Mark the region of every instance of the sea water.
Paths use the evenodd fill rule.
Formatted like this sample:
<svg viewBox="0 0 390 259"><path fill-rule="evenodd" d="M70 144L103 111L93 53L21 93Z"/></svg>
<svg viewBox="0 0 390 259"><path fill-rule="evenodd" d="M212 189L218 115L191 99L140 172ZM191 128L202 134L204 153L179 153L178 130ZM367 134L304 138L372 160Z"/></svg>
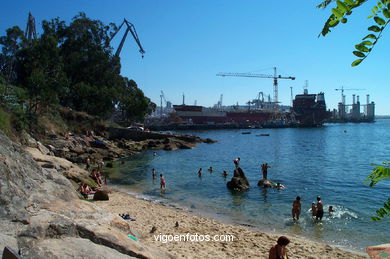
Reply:
<svg viewBox="0 0 390 259"><path fill-rule="evenodd" d="M390 179L380 182L372 188L363 183L374 167L372 163L379 164L390 159L390 120L379 120L374 123L348 124L327 124L320 128L300 128L202 131L181 132L218 140L213 144L199 144L192 149L169 151L151 151L123 159L123 164L117 162L109 183L117 185L147 197L240 224L248 225L266 231L303 236L310 239L353 249L361 250L369 246L390 242L390 216L376 223L370 219L390 196ZM249 180L251 187L248 191L236 192L228 190L225 183L232 178L234 168L233 159L241 157L240 165ZM283 184L285 189L265 189L257 186L257 182L263 177L259 165L266 162L272 167L268 169L268 179ZM311 217L311 204L319 194L322 198L325 213L322 221L317 221ZM302 211L299 221L292 221L291 213L292 203L296 196L301 196ZM167 183L166 190L161 193L159 183L160 172L164 175ZM152 167L157 170L157 180L152 179ZM327 212L330 205L336 210L331 214ZM226 179L222 176L223 169L229 173ZM199 167L203 172L202 177L198 177ZM212 173L207 170L210 166L214 167ZM260 136L260 134L269 134L269 136ZM252 134L241 134L245 131Z"/></svg>

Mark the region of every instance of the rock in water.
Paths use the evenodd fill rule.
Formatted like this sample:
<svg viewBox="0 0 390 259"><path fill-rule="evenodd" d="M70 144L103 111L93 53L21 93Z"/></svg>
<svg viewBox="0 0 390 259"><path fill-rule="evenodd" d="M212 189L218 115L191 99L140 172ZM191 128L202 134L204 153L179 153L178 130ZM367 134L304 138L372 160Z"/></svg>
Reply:
<svg viewBox="0 0 390 259"><path fill-rule="evenodd" d="M98 190L94 195L93 200L101 200L101 201L105 200L109 200L109 197L107 191L103 190Z"/></svg>
<svg viewBox="0 0 390 259"><path fill-rule="evenodd" d="M231 180L232 181L227 182L227 187L231 189L238 190L244 190L249 189L249 183L242 169L241 168L237 168L239 169L234 170L234 174Z"/></svg>
<svg viewBox="0 0 390 259"><path fill-rule="evenodd" d="M273 184L270 180L262 179L260 181L259 179L258 186L260 186L265 188L269 187L270 189L273 185Z"/></svg>

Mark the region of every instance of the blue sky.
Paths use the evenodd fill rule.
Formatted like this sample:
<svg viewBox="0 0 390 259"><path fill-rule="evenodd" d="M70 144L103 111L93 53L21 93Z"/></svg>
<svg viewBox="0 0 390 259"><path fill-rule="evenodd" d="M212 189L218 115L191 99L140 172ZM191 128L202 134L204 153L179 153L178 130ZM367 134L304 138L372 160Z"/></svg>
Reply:
<svg viewBox="0 0 390 259"><path fill-rule="evenodd" d="M356 10L348 23L337 28L325 38L317 37L331 10L320 10L315 7L317 1L261 1L257 0L236 1L224 0L152 1L142 0L120 1L86 1L50 1L46 0L3 2L0 17L0 35L4 35L7 28L17 25L25 29L28 12L31 11L36 20L39 33L42 20L58 17L68 22L80 11L85 12L88 17L101 20L107 24L111 22L121 23L124 17L135 25L140 40L146 52L143 60L133 39L129 36L121 53L123 75L135 80L146 95L156 103L160 104L160 90L164 91L166 99L175 104L181 104L183 92L187 104L194 104L196 99L198 105L210 106L216 103L222 93L224 105L243 104L257 96L260 91L267 95L273 93L273 80L260 78L224 77L216 77L217 72L257 72L263 74L273 74L272 67L276 66L281 76L295 76L296 80L279 80L279 101L286 105L290 104L290 87L293 87L293 95L303 92L304 80L308 80L310 93L324 92L328 108L336 108L341 98L340 92L333 89L341 87L367 89L359 91L345 91L348 103L352 103L352 94L360 95L361 102L365 103L367 93L376 104L376 111L378 115L390 114L390 93L388 89L388 70L390 32L386 31L369 58L358 67L352 68L349 64L354 60L353 47L367 32L366 28L371 24L367 17L373 1L369 1L361 10ZM117 48L118 40L112 46Z"/></svg>

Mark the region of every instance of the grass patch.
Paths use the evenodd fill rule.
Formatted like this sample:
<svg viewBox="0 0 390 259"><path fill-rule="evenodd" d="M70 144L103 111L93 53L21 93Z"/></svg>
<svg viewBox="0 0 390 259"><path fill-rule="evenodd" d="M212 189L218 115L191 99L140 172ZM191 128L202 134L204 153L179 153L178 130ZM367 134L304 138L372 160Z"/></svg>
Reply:
<svg viewBox="0 0 390 259"><path fill-rule="evenodd" d="M4 110L5 109L0 108L0 129L3 133L9 137L12 137L12 130L11 115Z"/></svg>

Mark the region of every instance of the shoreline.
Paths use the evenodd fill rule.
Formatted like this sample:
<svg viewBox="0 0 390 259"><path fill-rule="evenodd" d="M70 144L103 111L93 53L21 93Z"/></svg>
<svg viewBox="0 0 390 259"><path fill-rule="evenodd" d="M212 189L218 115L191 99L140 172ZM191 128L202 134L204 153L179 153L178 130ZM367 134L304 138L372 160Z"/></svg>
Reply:
<svg viewBox="0 0 390 259"><path fill-rule="evenodd" d="M188 208L175 207L170 204L150 199L139 197L133 192L130 193L114 185L110 194L110 200L106 202L102 201L94 202L98 206L109 211L114 214L128 213L136 221L128 221L134 231L134 233L143 243L156 247L177 257L193 258L198 257L214 258L235 257L243 258L268 257L268 251L275 244L278 237L283 235L283 231L276 231L274 234L264 230L259 226L246 226L232 221L215 218L210 214L193 211ZM290 238L291 242L287 247L291 258L368 258L368 255L362 252L327 244L328 243L311 240L303 236L287 234L284 234ZM188 233L192 235L198 234L201 235L232 235L237 239L232 242L171 242L163 243L155 240L156 236L161 235L182 235ZM155 228L155 233L150 233L153 228Z"/></svg>

